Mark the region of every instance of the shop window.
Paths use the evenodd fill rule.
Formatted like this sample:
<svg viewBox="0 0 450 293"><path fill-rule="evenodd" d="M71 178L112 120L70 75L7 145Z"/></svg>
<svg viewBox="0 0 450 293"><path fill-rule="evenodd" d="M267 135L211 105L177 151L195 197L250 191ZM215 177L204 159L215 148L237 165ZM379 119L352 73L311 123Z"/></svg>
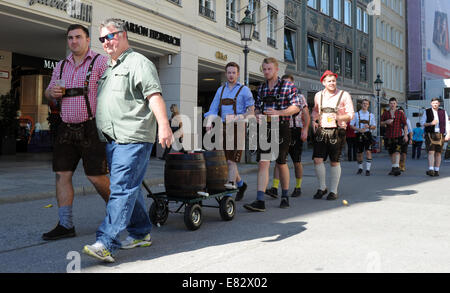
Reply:
<svg viewBox="0 0 450 293"><path fill-rule="evenodd" d="M325 42L322 42L321 51L321 71L323 72L330 69L330 44Z"/></svg>
<svg viewBox="0 0 450 293"><path fill-rule="evenodd" d="M342 49L338 47L334 47L334 71L339 77L342 73Z"/></svg>
<svg viewBox="0 0 450 293"><path fill-rule="evenodd" d="M214 1L212 0L199 0L199 14L213 20L215 20Z"/></svg>
<svg viewBox="0 0 450 293"><path fill-rule="evenodd" d="M267 44L273 47L276 47L276 31L277 15L278 13L276 9L270 6L268 6L267 11L268 16L267 19Z"/></svg>
<svg viewBox="0 0 450 293"><path fill-rule="evenodd" d="M318 69L317 55L318 53L318 40L312 37L308 37L308 51L307 62L307 66L314 69Z"/></svg>
<svg viewBox="0 0 450 293"><path fill-rule="evenodd" d="M284 57L285 61L291 62L294 63L296 62L295 54L296 50L296 31L286 28L285 29L284 52Z"/></svg>
<svg viewBox="0 0 450 293"><path fill-rule="evenodd" d="M354 78L353 77L352 72L353 61L352 63L352 52L350 51L346 51L345 54L345 78L350 79Z"/></svg>
<svg viewBox="0 0 450 293"><path fill-rule="evenodd" d="M367 82L367 61L366 57L361 57L360 60L360 81L365 82Z"/></svg>

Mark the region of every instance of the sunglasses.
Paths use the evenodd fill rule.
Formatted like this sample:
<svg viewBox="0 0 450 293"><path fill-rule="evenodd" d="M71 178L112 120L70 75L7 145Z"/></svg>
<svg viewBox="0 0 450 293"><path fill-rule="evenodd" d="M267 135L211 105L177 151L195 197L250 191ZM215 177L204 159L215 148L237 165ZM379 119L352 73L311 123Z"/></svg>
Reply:
<svg viewBox="0 0 450 293"><path fill-rule="evenodd" d="M99 37L100 42L103 43L104 43L106 39L107 40L109 41L113 39L115 35L121 32L124 32L122 31L118 31L116 32L115 32L108 34L107 35L103 37Z"/></svg>

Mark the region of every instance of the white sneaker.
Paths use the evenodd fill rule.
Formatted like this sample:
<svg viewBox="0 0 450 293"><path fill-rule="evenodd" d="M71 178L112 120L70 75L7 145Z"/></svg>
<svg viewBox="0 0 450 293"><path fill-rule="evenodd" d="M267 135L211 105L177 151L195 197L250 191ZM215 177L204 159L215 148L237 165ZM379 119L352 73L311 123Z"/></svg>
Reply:
<svg viewBox="0 0 450 293"><path fill-rule="evenodd" d="M122 242L121 250L122 249L131 249L137 247L146 247L151 246L152 243L150 234L148 234L142 239L136 239L130 236L127 237L125 241Z"/></svg>
<svg viewBox="0 0 450 293"><path fill-rule="evenodd" d="M229 182L225 184L224 183L225 188L229 190L233 190L237 189L237 186L233 183L235 182Z"/></svg>
<svg viewBox="0 0 450 293"><path fill-rule="evenodd" d="M92 245L85 245L82 252L92 257L96 258L105 262L114 263L115 261L111 254L105 247L102 243L98 242L96 242L96 243Z"/></svg>

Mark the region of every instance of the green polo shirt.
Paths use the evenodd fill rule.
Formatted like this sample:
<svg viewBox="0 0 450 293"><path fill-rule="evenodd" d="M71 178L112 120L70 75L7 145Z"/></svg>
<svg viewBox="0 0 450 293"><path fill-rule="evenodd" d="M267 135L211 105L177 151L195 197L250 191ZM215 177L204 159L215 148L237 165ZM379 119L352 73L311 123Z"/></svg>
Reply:
<svg viewBox="0 0 450 293"><path fill-rule="evenodd" d="M109 60L109 66L102 76L98 81L97 109L96 116L97 126L101 140L106 141L102 132L114 139L118 143L132 143L147 142L154 143L156 134L156 119L149 106L149 102L146 97L155 93L162 93L161 87L155 66L151 61L141 54L133 51L131 48L123 52L114 66Z"/></svg>

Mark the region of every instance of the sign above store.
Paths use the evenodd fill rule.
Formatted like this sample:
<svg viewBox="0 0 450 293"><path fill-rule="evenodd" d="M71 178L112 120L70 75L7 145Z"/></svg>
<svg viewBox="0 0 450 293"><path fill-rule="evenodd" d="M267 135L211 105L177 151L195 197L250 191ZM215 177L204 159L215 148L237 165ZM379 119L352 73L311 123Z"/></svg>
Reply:
<svg viewBox="0 0 450 293"><path fill-rule="evenodd" d="M92 21L92 5L82 3L78 0L30 0L29 5L31 6L37 3L44 5L63 11L67 12L70 17L86 22L91 23Z"/></svg>
<svg viewBox="0 0 450 293"><path fill-rule="evenodd" d="M176 46L180 46L181 44L181 39L170 35L153 30L143 26L126 21L125 20L126 27L129 32L133 33L153 39L157 40Z"/></svg>

